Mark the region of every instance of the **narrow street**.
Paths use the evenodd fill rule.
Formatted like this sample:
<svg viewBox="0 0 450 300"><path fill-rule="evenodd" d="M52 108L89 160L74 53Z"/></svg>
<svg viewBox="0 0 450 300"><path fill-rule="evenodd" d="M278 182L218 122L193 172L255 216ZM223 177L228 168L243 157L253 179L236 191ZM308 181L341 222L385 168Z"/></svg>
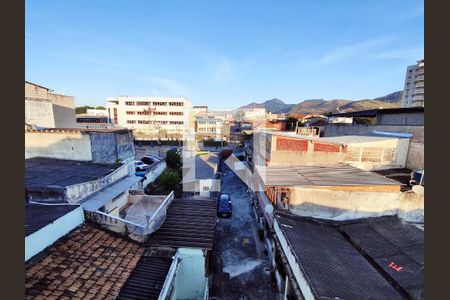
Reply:
<svg viewBox="0 0 450 300"><path fill-rule="evenodd" d="M220 218L216 230L215 248L212 254L212 287L209 294L212 299L278 299L274 281L270 272L270 263L263 244L259 239L257 223L255 218L246 186L227 166L222 165L221 192L230 196L232 201L233 209L231 218Z"/></svg>

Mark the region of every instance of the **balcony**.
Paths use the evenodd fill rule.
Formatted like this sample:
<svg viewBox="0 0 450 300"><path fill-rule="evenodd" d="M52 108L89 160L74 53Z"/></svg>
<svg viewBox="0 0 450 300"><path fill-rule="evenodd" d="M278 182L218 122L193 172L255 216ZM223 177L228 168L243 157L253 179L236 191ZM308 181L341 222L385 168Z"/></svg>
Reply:
<svg viewBox="0 0 450 300"><path fill-rule="evenodd" d="M424 87L424 82L422 81L416 83L416 88Z"/></svg>
<svg viewBox="0 0 450 300"><path fill-rule="evenodd" d="M423 88L421 89L416 89L414 95L420 94L424 94L424 89Z"/></svg>
<svg viewBox="0 0 450 300"><path fill-rule="evenodd" d="M424 96L422 95L416 95L415 96L414 95L412 99L413 103L415 101L422 101L424 100Z"/></svg>
<svg viewBox="0 0 450 300"><path fill-rule="evenodd" d="M424 75L420 75L416 77L416 81L423 81L424 79Z"/></svg>

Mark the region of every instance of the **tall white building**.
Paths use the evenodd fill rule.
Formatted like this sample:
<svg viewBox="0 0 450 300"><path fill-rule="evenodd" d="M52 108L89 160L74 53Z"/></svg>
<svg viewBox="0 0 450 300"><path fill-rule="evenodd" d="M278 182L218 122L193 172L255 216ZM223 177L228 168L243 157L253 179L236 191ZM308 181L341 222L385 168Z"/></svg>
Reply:
<svg viewBox="0 0 450 300"><path fill-rule="evenodd" d="M171 139L183 139L188 133L193 131L193 119L191 115L192 102L184 98L162 97L142 97L120 96L122 97L108 98L106 105L110 121L115 126L128 128L133 130L136 139L160 139L164 140Z"/></svg>
<svg viewBox="0 0 450 300"><path fill-rule="evenodd" d="M417 64L408 66L406 71L405 82L401 104L401 107L424 107L424 59L417 61Z"/></svg>

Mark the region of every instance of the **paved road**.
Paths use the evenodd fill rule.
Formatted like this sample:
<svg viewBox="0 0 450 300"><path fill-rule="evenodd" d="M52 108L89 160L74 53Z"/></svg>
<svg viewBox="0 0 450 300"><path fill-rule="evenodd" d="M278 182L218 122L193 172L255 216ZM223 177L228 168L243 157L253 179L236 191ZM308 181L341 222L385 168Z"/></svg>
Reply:
<svg viewBox="0 0 450 300"><path fill-rule="evenodd" d="M219 218L219 223L217 224L216 235L215 248L212 254L212 286L209 297L222 300L227 299L277 299L277 293L274 289L276 285L270 273L270 263L268 257L265 253L264 244L259 240L257 223L252 209L250 199L246 191L246 186L225 164L221 170L226 174L221 177L221 186L222 192L230 195L233 205L233 215L231 219Z"/></svg>

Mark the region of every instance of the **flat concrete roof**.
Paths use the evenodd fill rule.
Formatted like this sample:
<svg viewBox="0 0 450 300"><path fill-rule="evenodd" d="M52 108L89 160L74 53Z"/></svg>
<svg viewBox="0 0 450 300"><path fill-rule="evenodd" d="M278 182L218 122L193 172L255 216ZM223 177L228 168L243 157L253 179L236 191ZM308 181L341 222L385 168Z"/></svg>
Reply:
<svg viewBox="0 0 450 300"><path fill-rule="evenodd" d="M31 204L29 203L25 205L25 236L27 236L54 222L56 220L68 213L78 208L78 205L53 205Z"/></svg>
<svg viewBox="0 0 450 300"><path fill-rule="evenodd" d="M28 132L35 132L54 133L75 132L83 132L87 133L91 132L110 133L124 133L131 132L132 130L124 128L50 128L48 129L29 129L25 131Z"/></svg>
<svg viewBox="0 0 450 300"><path fill-rule="evenodd" d="M259 175L266 186L305 186L309 187L320 186L400 186L401 184L396 181L372 172L362 170L346 164L340 164L328 166L300 166L284 167L272 166L268 167L264 166L256 166Z"/></svg>
<svg viewBox="0 0 450 300"><path fill-rule="evenodd" d="M25 184L26 188L47 187L65 187L76 184L92 181L105 176L117 169L120 165L105 164L101 164L82 161L63 160L59 159L35 157L35 158L25 159Z"/></svg>

